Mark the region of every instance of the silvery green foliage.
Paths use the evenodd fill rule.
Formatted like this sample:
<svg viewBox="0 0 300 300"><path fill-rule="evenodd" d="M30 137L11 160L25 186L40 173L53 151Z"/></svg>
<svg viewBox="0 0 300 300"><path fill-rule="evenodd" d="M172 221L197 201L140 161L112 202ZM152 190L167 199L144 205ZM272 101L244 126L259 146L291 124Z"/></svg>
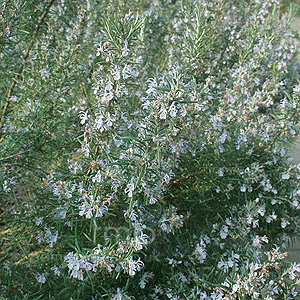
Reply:
<svg viewBox="0 0 300 300"><path fill-rule="evenodd" d="M33 216L34 238L50 252L43 269L34 271L34 280L41 284L55 285L63 276L67 287L61 283L60 298L67 299L72 296L89 299L270 299L295 299L300 266L286 262L286 256L278 247L292 240L299 232L300 166L292 165L286 152L299 133L299 104L300 88L296 80L299 68L296 58L297 39L289 28L289 15L279 16L279 2L274 0L230 3L220 1L176 1L172 3L150 2L141 4L131 1L114 10L114 0L101 4L91 1L81 4L79 18L74 18L74 26L65 26L66 49L74 45L74 52L79 51L78 58L73 64L74 82L67 73L58 92L66 91L70 99L55 98L51 113L70 121L74 146L72 153L65 153L60 165L45 176L38 196L52 201L27 205ZM55 80L54 74L62 63L59 59L49 70L41 66L37 73L41 81ZM4 162L3 193L8 195L13 188L10 164ZM7 128L22 134L26 130L15 120L7 118L4 128L8 139ZM53 8L53 15L65 15L69 8L63 1ZM32 97L27 107L44 106ZM19 115L27 121L29 107ZM71 122L74 113L78 115L77 122ZM86 88L79 94L78 84ZM36 51L36 55L42 55L44 51ZM80 53L80 45L86 50Z"/></svg>

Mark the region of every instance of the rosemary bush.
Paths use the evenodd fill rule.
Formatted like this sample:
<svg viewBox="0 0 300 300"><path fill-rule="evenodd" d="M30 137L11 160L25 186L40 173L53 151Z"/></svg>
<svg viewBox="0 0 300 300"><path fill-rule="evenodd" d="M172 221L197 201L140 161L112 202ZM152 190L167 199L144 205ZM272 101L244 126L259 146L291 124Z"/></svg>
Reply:
<svg viewBox="0 0 300 300"><path fill-rule="evenodd" d="M300 185L300 166L293 165L287 153L299 133L300 91L297 35L290 28L292 11L281 14L278 0L258 1L189 0L168 1L66 0L32 1L3 1L0 7L2 27L0 50L1 61L0 182L2 259L0 299L278 299L296 299L300 265L288 262L280 247L293 241L299 233Z"/></svg>

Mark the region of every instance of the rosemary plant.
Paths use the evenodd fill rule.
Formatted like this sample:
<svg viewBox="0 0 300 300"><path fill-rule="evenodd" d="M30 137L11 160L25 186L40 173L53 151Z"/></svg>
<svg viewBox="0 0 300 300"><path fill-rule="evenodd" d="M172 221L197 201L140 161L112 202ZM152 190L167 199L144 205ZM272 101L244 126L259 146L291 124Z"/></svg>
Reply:
<svg viewBox="0 0 300 300"><path fill-rule="evenodd" d="M288 262L287 255L280 250L283 245L293 242L299 233L300 187L300 165L294 165L287 153L299 134L300 93L297 34L290 29L292 9L283 14L278 0L259 1L187 0L176 1L66 0L29 1L1 1L0 60L0 108L0 185L1 241L0 299L213 299L297 299L300 265Z"/></svg>

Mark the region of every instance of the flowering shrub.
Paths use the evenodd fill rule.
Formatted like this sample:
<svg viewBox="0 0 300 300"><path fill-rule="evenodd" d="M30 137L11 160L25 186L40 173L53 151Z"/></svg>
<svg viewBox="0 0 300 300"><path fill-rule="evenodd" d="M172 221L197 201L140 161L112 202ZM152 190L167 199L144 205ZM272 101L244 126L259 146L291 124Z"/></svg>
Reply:
<svg viewBox="0 0 300 300"><path fill-rule="evenodd" d="M300 265L287 262L285 253L280 253L280 246L293 240L299 233L300 185L300 166L293 165L286 152L299 133L300 87L298 81L297 40L290 28L290 14L280 15L280 4L277 0L259 1L100 1L53 1L36 2L34 10L21 1L2 4L1 79L0 88L3 94L1 128L1 202L6 230L0 233L16 247L9 248L7 241L2 246L5 255L0 276L3 299L271 299L296 299Z"/></svg>

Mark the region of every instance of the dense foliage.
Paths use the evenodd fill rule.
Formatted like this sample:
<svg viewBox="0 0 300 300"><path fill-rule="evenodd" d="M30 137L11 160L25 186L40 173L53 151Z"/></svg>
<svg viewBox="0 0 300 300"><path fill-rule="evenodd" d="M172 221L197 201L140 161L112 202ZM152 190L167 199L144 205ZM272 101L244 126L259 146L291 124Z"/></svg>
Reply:
<svg viewBox="0 0 300 300"><path fill-rule="evenodd" d="M299 134L300 92L296 34L290 28L292 12L282 13L278 0L256 1L194 0L169 1L65 0L31 1L1 1L0 85L1 97L0 166L1 242L0 299L279 299L296 299L300 265L288 262L279 247L292 241L299 233L300 187L300 165L294 165L286 153Z"/></svg>

